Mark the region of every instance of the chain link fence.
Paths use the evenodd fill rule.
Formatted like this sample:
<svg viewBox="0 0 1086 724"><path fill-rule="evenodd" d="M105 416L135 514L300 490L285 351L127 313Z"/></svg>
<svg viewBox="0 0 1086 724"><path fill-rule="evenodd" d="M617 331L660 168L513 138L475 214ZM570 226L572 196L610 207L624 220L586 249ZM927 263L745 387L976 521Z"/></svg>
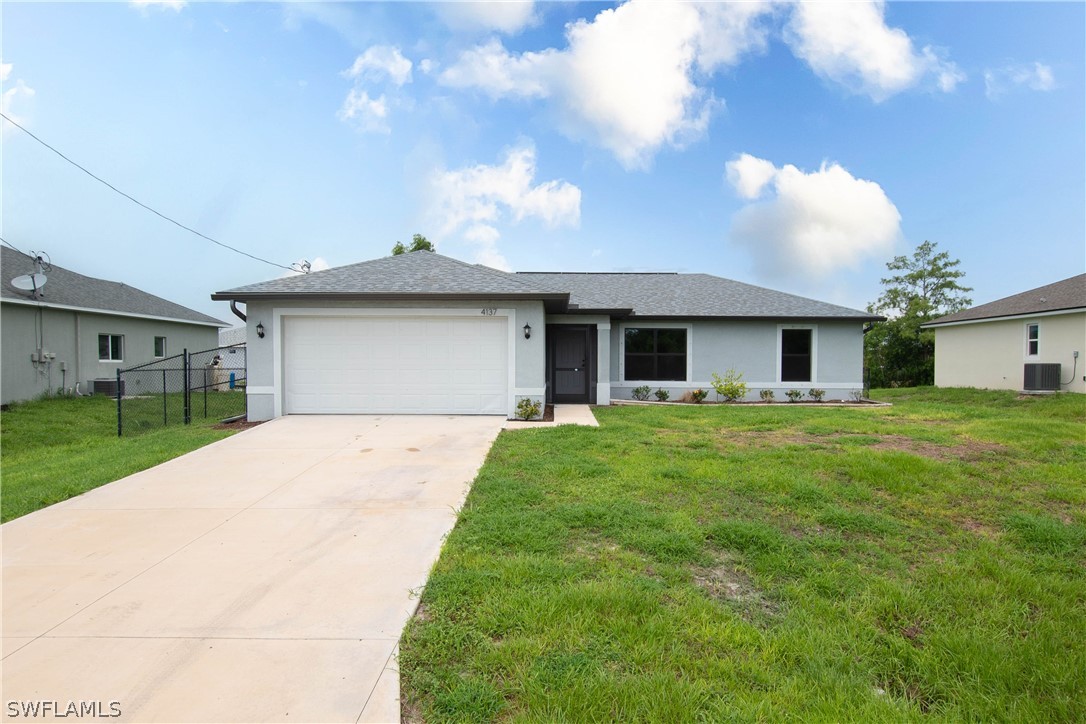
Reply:
<svg viewBox="0 0 1086 724"><path fill-rule="evenodd" d="M128 369L117 369L116 393L119 436L129 435L172 425L188 424L194 419L213 419L224 420L244 416L246 412L246 349L244 343L191 353L186 350L180 354Z"/></svg>

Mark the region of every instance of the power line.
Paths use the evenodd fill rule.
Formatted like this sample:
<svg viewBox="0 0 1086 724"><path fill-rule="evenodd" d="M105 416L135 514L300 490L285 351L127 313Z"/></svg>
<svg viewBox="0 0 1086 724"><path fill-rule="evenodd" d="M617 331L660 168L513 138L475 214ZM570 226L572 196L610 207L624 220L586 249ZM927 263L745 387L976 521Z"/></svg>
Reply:
<svg viewBox="0 0 1086 724"><path fill-rule="evenodd" d="M1 242L16 251L25 256L30 256L6 240L0 237L0 242Z"/></svg>
<svg viewBox="0 0 1086 724"><path fill-rule="evenodd" d="M219 241L188 226L172 218L141 202L127 193L121 190L73 160L40 138L5 114L0 111L0 116L25 133L37 142L86 174L137 205L182 229L224 248L250 258L285 270L298 272L302 270L293 266L285 266L254 255Z"/></svg>

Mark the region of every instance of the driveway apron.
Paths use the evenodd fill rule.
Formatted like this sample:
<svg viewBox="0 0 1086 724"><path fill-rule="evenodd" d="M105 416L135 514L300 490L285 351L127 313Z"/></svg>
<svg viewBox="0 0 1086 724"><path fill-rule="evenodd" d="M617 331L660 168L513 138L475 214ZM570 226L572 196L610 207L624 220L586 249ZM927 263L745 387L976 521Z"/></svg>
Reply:
<svg viewBox="0 0 1086 724"><path fill-rule="evenodd" d="M168 462L3 525L3 698L8 718L12 707L39 706L38 722L49 711L96 707L99 713L121 712L113 721L306 722L399 721L399 691L395 660L396 643L472 482L504 420L496 417L404 416L290 416L271 421Z"/></svg>

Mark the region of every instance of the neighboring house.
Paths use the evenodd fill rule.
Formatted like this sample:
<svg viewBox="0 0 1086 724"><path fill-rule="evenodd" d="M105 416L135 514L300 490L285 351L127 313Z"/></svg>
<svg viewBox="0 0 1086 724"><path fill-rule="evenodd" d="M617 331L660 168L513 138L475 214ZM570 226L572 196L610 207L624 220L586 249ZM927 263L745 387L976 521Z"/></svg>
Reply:
<svg viewBox="0 0 1086 724"><path fill-rule="evenodd" d="M246 370L245 348L246 344L246 327L240 326L219 330L219 346L226 349L220 350L221 366L230 370Z"/></svg>
<svg viewBox="0 0 1086 724"><path fill-rule="evenodd" d="M1068 279L942 317L922 326L935 331L935 385L942 387L969 387L1018 390L1061 390L1086 393L1086 328L1086 273Z"/></svg>
<svg viewBox="0 0 1086 724"><path fill-rule="evenodd" d="M11 279L35 272L34 259L3 246L0 288L0 330L2 346L2 374L0 396L4 404L62 390L90 394L95 379L116 379L116 368L126 368L179 353L184 349L196 351L217 347L219 328L227 325L216 319L121 283L89 277L52 265L40 295L13 287Z"/></svg>
<svg viewBox="0 0 1086 724"><path fill-rule="evenodd" d="M266 419L289 413L461 413L513 415L518 399L607 404L613 399L628 399L637 385L668 389L673 399L694 388L710 389L712 372L741 371L755 400L760 389L773 389L780 398L787 389L826 388L829 398L845 398L862 389L863 326L879 316L703 274L507 273L422 251L217 292L212 298L247 303L249 418Z"/></svg>

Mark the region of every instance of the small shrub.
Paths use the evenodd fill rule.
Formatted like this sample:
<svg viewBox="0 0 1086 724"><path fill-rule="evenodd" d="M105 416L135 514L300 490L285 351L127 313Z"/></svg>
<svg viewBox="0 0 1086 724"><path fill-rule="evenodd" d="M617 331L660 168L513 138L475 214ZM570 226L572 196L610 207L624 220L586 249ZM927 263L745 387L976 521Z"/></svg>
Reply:
<svg viewBox="0 0 1086 724"><path fill-rule="evenodd" d="M785 393L789 400L789 401L793 403L797 402L803 398L804 394L801 390L795 389L790 389Z"/></svg>
<svg viewBox="0 0 1086 724"><path fill-rule="evenodd" d="M643 385L634 388L631 393L634 400L644 401L648 400L651 390L651 388L647 385Z"/></svg>
<svg viewBox="0 0 1086 724"><path fill-rule="evenodd" d="M668 400L670 395L668 391L659 387L654 393L658 401L664 402Z"/></svg>
<svg viewBox="0 0 1086 724"><path fill-rule="evenodd" d="M807 392L811 399L817 402L822 402L826 394L825 390L816 388L812 388Z"/></svg>
<svg viewBox="0 0 1086 724"><path fill-rule="evenodd" d="M712 384L715 391L719 398L723 398L726 402L734 402L745 397L747 391L747 387L746 383L742 382L742 373L737 373L732 369L728 369L723 378L715 372L712 375Z"/></svg>
<svg viewBox="0 0 1086 724"><path fill-rule="evenodd" d="M862 390L853 390L850 394L850 399L854 402L858 403L864 401L864 394Z"/></svg>
<svg viewBox="0 0 1086 724"><path fill-rule="evenodd" d="M767 389L762 389L759 394L761 400L768 403L774 401L774 394L773 390Z"/></svg>
<svg viewBox="0 0 1086 724"><path fill-rule="evenodd" d="M542 402L533 400L529 398L523 398L517 403L516 410L516 415L518 419L529 420L535 419L539 416L542 409Z"/></svg>
<svg viewBox="0 0 1086 724"><path fill-rule="evenodd" d="M708 393L706 390L699 388L690 392L690 397L694 403L699 404L707 397Z"/></svg>

